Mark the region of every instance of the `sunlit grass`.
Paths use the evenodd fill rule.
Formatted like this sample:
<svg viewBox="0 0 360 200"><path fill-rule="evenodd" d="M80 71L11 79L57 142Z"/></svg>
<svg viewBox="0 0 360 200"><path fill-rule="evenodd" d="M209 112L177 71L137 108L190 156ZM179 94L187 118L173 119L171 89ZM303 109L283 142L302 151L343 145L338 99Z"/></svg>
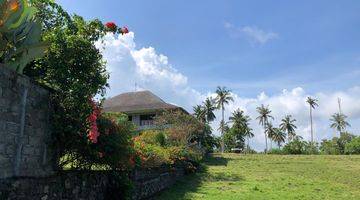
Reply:
<svg viewBox="0 0 360 200"><path fill-rule="evenodd" d="M190 199L228 200L247 199L360 199L360 156L338 156L316 155L312 156L260 155L215 154L213 157L207 159L205 163L207 167L204 171L187 177L155 199L171 200Z"/></svg>

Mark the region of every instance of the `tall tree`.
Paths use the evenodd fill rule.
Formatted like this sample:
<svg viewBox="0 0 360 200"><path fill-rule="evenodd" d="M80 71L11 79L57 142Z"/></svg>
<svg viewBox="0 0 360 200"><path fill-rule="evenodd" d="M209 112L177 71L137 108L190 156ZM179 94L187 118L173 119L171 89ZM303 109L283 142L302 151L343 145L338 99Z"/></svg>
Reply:
<svg viewBox="0 0 360 200"><path fill-rule="evenodd" d="M200 105L197 105L193 107L194 114L193 114L195 118L197 118L199 121L204 122L206 121L205 112L205 111L204 107Z"/></svg>
<svg viewBox="0 0 360 200"><path fill-rule="evenodd" d="M273 138L275 134L275 129L272 124L273 123L268 122L268 123L265 130L267 137L270 141L270 151L272 148L272 144Z"/></svg>
<svg viewBox="0 0 360 200"><path fill-rule="evenodd" d="M340 134L347 128L345 127L349 127L351 126L346 120L347 116L343 114L337 113L336 113L332 115L330 121L333 123L329 126L332 128L336 129Z"/></svg>
<svg viewBox="0 0 360 200"><path fill-rule="evenodd" d="M231 117L229 117L230 122L234 123L233 124L232 128L240 133L238 134L242 136L242 137L246 137L247 141L247 146L249 146L249 139L250 137L254 137L254 133L253 135L252 130L250 127L249 123L251 119L248 115L245 115L243 111L239 109L237 109L237 110L233 112Z"/></svg>
<svg viewBox="0 0 360 200"><path fill-rule="evenodd" d="M259 124L263 126L264 130L265 140L266 147L265 149L265 153L266 153L268 149L267 138L266 128L269 122L269 119L275 119L270 115L271 111L266 105L266 107L262 104L261 106L256 108L256 109L259 114L259 115L256 119L260 120L259 121Z"/></svg>
<svg viewBox="0 0 360 200"><path fill-rule="evenodd" d="M227 87L222 87L218 86L216 92L217 95L216 100L217 108L222 110L222 122L224 122L224 117L225 105L231 103L229 102L234 100L233 99L231 95L231 91L227 89L225 88ZM221 147L221 151L223 154L224 150L224 141L222 138ZM225 130L221 129L221 134L223 138L224 132L224 131Z"/></svg>
<svg viewBox="0 0 360 200"><path fill-rule="evenodd" d="M308 97L306 101L309 105L310 115L311 131L311 141L313 144L314 140L313 125L312 113L312 109L316 109L314 108L318 106L317 102L318 100L314 98Z"/></svg>
<svg viewBox="0 0 360 200"><path fill-rule="evenodd" d="M203 105L204 113L207 123L213 122L212 121L217 118L216 117L214 113L215 109L216 111L215 100L213 98L209 97L203 102Z"/></svg>
<svg viewBox="0 0 360 200"><path fill-rule="evenodd" d="M280 126L280 130L287 132L288 140L289 143L295 135L296 135L295 130L297 127L294 123L296 122L296 119L292 119L292 116L290 115L286 115L284 119L282 119Z"/></svg>
<svg viewBox="0 0 360 200"><path fill-rule="evenodd" d="M280 150L281 144L282 143L286 142L285 141L286 135L286 133L279 128L273 128L272 135L273 142L274 140L277 144Z"/></svg>

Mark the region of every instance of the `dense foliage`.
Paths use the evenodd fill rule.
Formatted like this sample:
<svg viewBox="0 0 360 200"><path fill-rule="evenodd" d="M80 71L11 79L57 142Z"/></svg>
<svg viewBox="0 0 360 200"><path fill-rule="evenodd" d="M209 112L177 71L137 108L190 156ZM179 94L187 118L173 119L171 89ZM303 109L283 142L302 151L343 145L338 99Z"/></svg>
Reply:
<svg viewBox="0 0 360 200"><path fill-rule="evenodd" d="M134 138L134 148L136 152L136 156L135 161L137 166L141 168L154 168L166 165L170 166L175 165L183 165L189 172L195 170L203 156L203 151L197 146L181 145L175 145L168 136L172 133L167 130L148 130L140 133L140 135Z"/></svg>
<svg viewBox="0 0 360 200"><path fill-rule="evenodd" d="M353 139L348 143L345 145L345 149L344 153L349 154L360 154L360 138L359 136Z"/></svg>
<svg viewBox="0 0 360 200"><path fill-rule="evenodd" d="M32 5L38 9L37 16L38 21L42 23L43 29L42 40L49 45L44 57L29 64L25 69L24 73L34 79L38 82L53 89L52 102L54 106L54 113L52 117L53 123L53 134L54 144L58 158L62 160L59 163L60 167L67 163L72 163L70 167L79 168L87 168L97 164L105 164L116 168L120 167L118 161L126 159L118 157L121 156L127 157L128 151L124 145L130 145L128 136L130 131L129 127L121 127L123 123L117 123L114 119L101 116L100 105L94 106L93 97L97 96L101 98L104 95L107 84L108 74L105 68L105 64L99 51L95 46L95 42L101 39L107 31L123 33L128 32L121 29L117 30L111 29L98 20L86 21L81 17L76 15L71 16L58 5L52 1L48 0L34 0ZM121 148L124 152L119 156L114 152L121 153ZM112 134L106 134L109 130ZM106 156L101 156L104 152ZM113 160L109 159L113 156Z"/></svg>

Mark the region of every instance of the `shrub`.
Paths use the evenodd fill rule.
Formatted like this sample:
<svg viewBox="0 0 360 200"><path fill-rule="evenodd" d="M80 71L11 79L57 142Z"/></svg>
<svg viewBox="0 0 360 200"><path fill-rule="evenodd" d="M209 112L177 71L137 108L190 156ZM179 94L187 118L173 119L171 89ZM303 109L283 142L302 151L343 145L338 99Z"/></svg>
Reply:
<svg viewBox="0 0 360 200"><path fill-rule="evenodd" d="M281 149L276 148L275 150L274 148L272 149L266 153L270 154L284 154L284 151Z"/></svg>
<svg viewBox="0 0 360 200"><path fill-rule="evenodd" d="M164 131L154 130L149 130L141 132L139 136L139 140L143 141L144 143L156 145L163 146L167 145L166 144L166 133L165 135Z"/></svg>
<svg viewBox="0 0 360 200"><path fill-rule="evenodd" d="M305 142L301 140L295 139L297 140L294 140L286 144L283 148L284 154L304 154L305 152Z"/></svg>
<svg viewBox="0 0 360 200"><path fill-rule="evenodd" d="M100 115L96 121L97 126L99 134L96 144L91 142L83 146L78 148L79 151L71 151L62 159L61 166L66 166L71 168L94 169L102 169L125 170L131 168L133 164L131 160L132 156L134 152L132 148L131 131L131 125L120 123L113 119L108 116L104 116Z"/></svg>
<svg viewBox="0 0 360 200"><path fill-rule="evenodd" d="M338 138L333 138L332 140L328 140L324 139L321 144L320 149L320 150L322 154L339 155L341 154L341 150L337 142Z"/></svg>
<svg viewBox="0 0 360 200"><path fill-rule="evenodd" d="M165 112L159 116L155 119L155 123L164 129L167 133L168 141L170 145L179 146L184 146L188 145L192 143L200 143L204 135L204 131L205 127L202 123L192 116L183 112L177 111L171 111L169 112Z"/></svg>
<svg viewBox="0 0 360 200"><path fill-rule="evenodd" d="M348 143L346 144L345 149L345 153L348 154L360 154L360 138L359 136L353 139Z"/></svg>

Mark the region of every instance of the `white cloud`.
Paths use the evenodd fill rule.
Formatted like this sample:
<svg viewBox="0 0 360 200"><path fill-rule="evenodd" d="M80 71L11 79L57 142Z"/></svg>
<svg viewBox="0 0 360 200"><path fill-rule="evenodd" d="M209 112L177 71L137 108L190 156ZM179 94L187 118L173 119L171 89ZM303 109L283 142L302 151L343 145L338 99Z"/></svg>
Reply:
<svg viewBox="0 0 360 200"><path fill-rule="evenodd" d="M134 40L135 37L133 32L128 33L130 34L122 35L107 34L102 42L97 42L97 47L101 50L105 60L107 61L107 69L110 73L110 81L109 79L110 89L107 93L108 96L113 96L123 92L135 91L135 83L138 90L150 90L167 101L179 105L183 105L187 110L191 111L193 104L200 103L203 97L200 93L189 87L187 77L180 73L173 67L169 63L168 58L164 55L157 53L153 47L141 48L137 49Z"/></svg>
<svg viewBox="0 0 360 200"><path fill-rule="evenodd" d="M103 42L96 45L102 50L104 58L107 62L107 68L110 73L110 89L107 96L113 96L123 92L134 91L135 83L142 89L150 90L168 102L184 107L191 112L193 106L202 102L206 96L215 95L210 92L202 93L193 89L188 83L187 77L176 70L170 63L166 56L158 53L151 47L143 48L145 47L137 48L134 39L134 33L130 33L126 35L115 36L111 34L106 35ZM314 111L315 133L315 138L319 141L324 138L328 138L332 136L333 132L329 127L329 121L330 115L338 111L337 100L339 96L342 100L342 109L345 114L349 116L349 120L352 126L349 130L359 134L360 123L360 87L354 87L344 91L334 92L330 93L321 92L313 94L308 94L303 88L297 87L291 90L284 90L276 94L268 95L264 92L253 98L246 98L233 94L235 101L227 106L225 115L227 120L232 111L238 108L242 109L253 119L251 125L256 136L251 142L252 146L258 150L263 150L264 146L264 138L263 131L256 120L256 107L262 104L269 106L275 119L274 124L275 126L279 125L281 119L287 114L291 114L297 119L298 133L306 139L310 139L309 114L309 108L305 101L307 96L311 95L319 100L319 107ZM218 110L217 115L219 117L212 125L216 134L221 115Z"/></svg>
<svg viewBox="0 0 360 200"><path fill-rule="evenodd" d="M236 38L245 38L249 40L250 42L263 45L271 40L277 39L279 36L278 34L270 31L265 31L255 26L249 26L237 27L229 22L225 22L224 26L228 31L231 37Z"/></svg>

